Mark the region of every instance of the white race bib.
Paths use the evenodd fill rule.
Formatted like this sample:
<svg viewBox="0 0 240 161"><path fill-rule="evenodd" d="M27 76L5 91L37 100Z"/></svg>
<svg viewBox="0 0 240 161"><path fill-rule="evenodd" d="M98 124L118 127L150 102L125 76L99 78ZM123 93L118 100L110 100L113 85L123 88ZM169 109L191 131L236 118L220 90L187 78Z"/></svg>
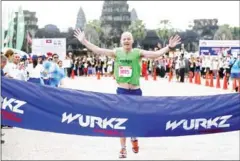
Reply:
<svg viewBox="0 0 240 161"><path fill-rule="evenodd" d="M120 66L119 69L119 77L131 77L132 75L132 67L128 66Z"/></svg>

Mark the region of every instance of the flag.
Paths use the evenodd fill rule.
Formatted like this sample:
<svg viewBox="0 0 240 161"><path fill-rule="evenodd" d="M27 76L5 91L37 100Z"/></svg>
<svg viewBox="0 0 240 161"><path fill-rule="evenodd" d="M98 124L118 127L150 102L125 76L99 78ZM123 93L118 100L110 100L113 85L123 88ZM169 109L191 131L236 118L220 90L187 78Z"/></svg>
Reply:
<svg viewBox="0 0 240 161"><path fill-rule="evenodd" d="M21 50L22 48L23 43L24 39L25 32L23 31L25 31L25 27L24 14L21 6L20 5L18 12L17 23L18 21L17 25L17 29L16 44L16 49Z"/></svg>
<svg viewBox="0 0 240 161"><path fill-rule="evenodd" d="M14 12L12 11L10 15L10 17L8 25L8 35L7 36L9 41L8 46L9 48L13 48L13 44L12 41L13 43L12 39L13 41L14 29Z"/></svg>
<svg viewBox="0 0 240 161"><path fill-rule="evenodd" d="M46 40L46 43L52 43L52 40Z"/></svg>
<svg viewBox="0 0 240 161"><path fill-rule="evenodd" d="M32 44L32 39L30 35L29 31L27 31L27 42L28 44Z"/></svg>
<svg viewBox="0 0 240 161"><path fill-rule="evenodd" d="M1 36L1 49L5 48L4 47L4 34L5 30L3 26L2 25Z"/></svg>

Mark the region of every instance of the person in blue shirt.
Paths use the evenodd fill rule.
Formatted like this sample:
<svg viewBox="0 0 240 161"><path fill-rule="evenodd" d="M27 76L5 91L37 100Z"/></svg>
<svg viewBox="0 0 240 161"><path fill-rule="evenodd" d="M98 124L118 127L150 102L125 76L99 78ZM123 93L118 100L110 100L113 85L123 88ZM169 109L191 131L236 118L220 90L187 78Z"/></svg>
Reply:
<svg viewBox="0 0 240 161"><path fill-rule="evenodd" d="M240 52L237 57L238 58L235 58L230 61L231 71L231 77L232 79L236 79L238 85L235 90L238 91L238 88L240 88Z"/></svg>
<svg viewBox="0 0 240 161"><path fill-rule="evenodd" d="M58 63L59 59L57 54L53 54L52 59L53 57L53 61L51 62L49 61L44 63L43 65L44 71L45 71L50 74L49 85L53 87L58 87L61 82L61 81L64 77L65 74L64 74L58 65Z"/></svg>

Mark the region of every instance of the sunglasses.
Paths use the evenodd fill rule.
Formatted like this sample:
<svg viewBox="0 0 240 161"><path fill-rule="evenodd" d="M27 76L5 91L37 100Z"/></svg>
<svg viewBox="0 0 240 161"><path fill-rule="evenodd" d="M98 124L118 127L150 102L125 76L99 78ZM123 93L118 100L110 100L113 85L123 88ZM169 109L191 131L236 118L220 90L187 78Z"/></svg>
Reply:
<svg viewBox="0 0 240 161"><path fill-rule="evenodd" d="M60 57L53 57L54 59L58 59Z"/></svg>

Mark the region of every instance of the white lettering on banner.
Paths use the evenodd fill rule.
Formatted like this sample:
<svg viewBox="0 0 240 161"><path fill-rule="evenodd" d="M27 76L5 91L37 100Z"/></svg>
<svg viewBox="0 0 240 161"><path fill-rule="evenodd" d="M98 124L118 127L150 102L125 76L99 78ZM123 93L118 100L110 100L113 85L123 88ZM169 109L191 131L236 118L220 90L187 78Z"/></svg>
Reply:
<svg viewBox="0 0 240 161"><path fill-rule="evenodd" d="M24 110L20 109L25 103L26 105L26 102L25 101L17 100L13 98L7 99L7 97L4 98L4 100L1 96L1 101L2 105L1 108L5 110L8 108L9 109L13 112L16 113L20 114L24 114Z"/></svg>
<svg viewBox="0 0 240 161"><path fill-rule="evenodd" d="M169 129L173 130L180 127L182 124L182 128L186 130L190 130L194 129L197 130L201 127L207 129L209 129L213 127L219 128L223 128L230 127L230 126L229 122L227 125L226 122L233 116L231 115L226 115L224 116L219 116L215 118L211 119L213 118L208 119L204 118L193 119L189 120L184 119L179 121L168 121L166 124L166 130L170 130Z"/></svg>
<svg viewBox="0 0 240 161"><path fill-rule="evenodd" d="M80 127L86 127L95 128L97 124L97 126L102 129L107 129L107 127L109 127L113 129L124 130L126 129L126 127L122 125L129 119L123 118L105 118L103 119L100 117L85 115L85 117L81 114L77 114L73 115L72 113L67 114L66 112L62 114L62 123L67 122L67 124L68 124L78 119Z"/></svg>

